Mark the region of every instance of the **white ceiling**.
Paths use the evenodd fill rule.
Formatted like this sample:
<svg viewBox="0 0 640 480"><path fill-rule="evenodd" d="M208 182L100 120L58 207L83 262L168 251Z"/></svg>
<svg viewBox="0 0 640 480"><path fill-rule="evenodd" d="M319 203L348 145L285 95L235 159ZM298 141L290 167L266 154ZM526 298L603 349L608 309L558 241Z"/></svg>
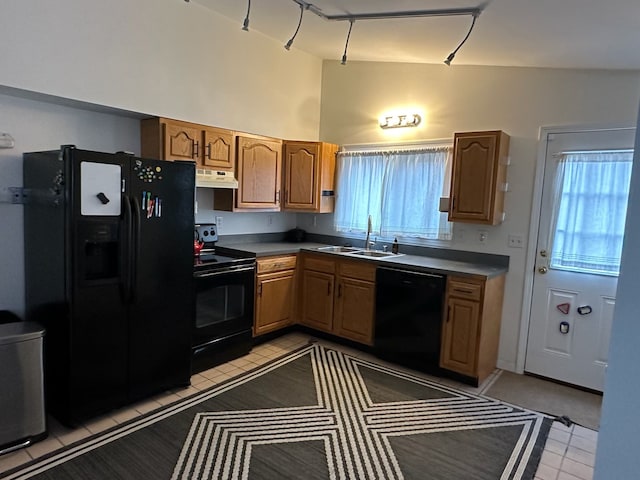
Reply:
<svg viewBox="0 0 640 480"><path fill-rule="evenodd" d="M613 69L640 69L640 0L488 0L467 42L459 51L451 65L481 65ZM471 23L472 16L442 17L355 21L348 50L348 61L406 62L440 64L465 36ZM330 15L478 7L484 4L470 0L305 0ZM324 20L306 9L299 33L292 47L325 59L341 60L349 22ZM251 4L250 29L246 34L260 32L285 44L295 31L301 8L291 0L253 0ZM247 0L191 0L235 21L240 29L247 10Z"/></svg>

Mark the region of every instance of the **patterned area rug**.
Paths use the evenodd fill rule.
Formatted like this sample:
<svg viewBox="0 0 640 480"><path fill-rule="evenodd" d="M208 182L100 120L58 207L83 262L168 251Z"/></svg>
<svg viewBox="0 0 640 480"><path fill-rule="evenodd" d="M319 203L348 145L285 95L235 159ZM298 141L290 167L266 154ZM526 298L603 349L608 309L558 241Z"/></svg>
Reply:
<svg viewBox="0 0 640 480"><path fill-rule="evenodd" d="M548 417L487 398L477 396L316 344L312 344L271 363L223 384L62 450L9 474L8 479L200 479L282 479L289 478L322 479L532 479L552 422Z"/></svg>

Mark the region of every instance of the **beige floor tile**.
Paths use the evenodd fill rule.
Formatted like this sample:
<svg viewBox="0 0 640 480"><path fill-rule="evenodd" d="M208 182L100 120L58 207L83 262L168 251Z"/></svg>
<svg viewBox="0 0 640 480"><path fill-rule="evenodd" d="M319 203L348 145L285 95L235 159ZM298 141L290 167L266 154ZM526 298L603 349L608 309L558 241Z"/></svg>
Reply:
<svg viewBox="0 0 640 480"><path fill-rule="evenodd" d="M229 363L224 363L226 364L219 365L217 368L217 370L222 372L225 373L229 373L229 372L234 370L238 367L234 365Z"/></svg>
<svg viewBox="0 0 640 480"><path fill-rule="evenodd" d="M595 453L597 444L595 440L590 439L574 435L572 435L570 440L569 445L574 447L591 453Z"/></svg>
<svg viewBox="0 0 640 480"><path fill-rule="evenodd" d="M566 457L577 462L590 466L590 467L594 467L595 463L595 453L588 452L574 447L570 445L567 450Z"/></svg>
<svg viewBox="0 0 640 480"><path fill-rule="evenodd" d="M61 448L65 447L60 440L55 437L49 436L49 437L39 442L35 443L26 449L31 458L35 459Z"/></svg>
<svg viewBox="0 0 640 480"><path fill-rule="evenodd" d="M92 433L87 429L83 427L71 430L68 430L65 432L57 434L56 437L65 445L69 445L75 442L83 439L89 437Z"/></svg>
<svg viewBox="0 0 640 480"><path fill-rule="evenodd" d="M594 471L593 467L577 462L569 458L565 457L560 468L561 472L565 472L575 476L583 480L592 480Z"/></svg>
<svg viewBox="0 0 640 480"><path fill-rule="evenodd" d="M551 467L559 470L563 459L562 455L546 450L544 450L540 462L540 463Z"/></svg>
<svg viewBox="0 0 640 480"><path fill-rule="evenodd" d="M193 387L199 390L199 391L203 391L215 386L216 384L214 381L210 380L205 380L205 381L198 384Z"/></svg>
<svg viewBox="0 0 640 480"><path fill-rule="evenodd" d="M544 464L539 464L538 468L536 472L536 478L543 480L556 480L558 476L559 471L554 468Z"/></svg>
<svg viewBox="0 0 640 480"><path fill-rule="evenodd" d="M151 399L146 401L140 402L132 406L141 414L145 414L161 407L162 405L155 399Z"/></svg>
<svg viewBox="0 0 640 480"><path fill-rule="evenodd" d="M205 381L209 379L208 378L200 373L198 374L192 375L190 381L191 385L196 385Z"/></svg>
<svg viewBox="0 0 640 480"><path fill-rule="evenodd" d="M4 472L18 466L31 460L31 458L26 450L22 449L17 451L0 456L0 472Z"/></svg>
<svg viewBox="0 0 640 480"><path fill-rule="evenodd" d="M560 471L558 475L558 476L557 480L582 480L580 478L566 472Z"/></svg>
<svg viewBox="0 0 640 480"><path fill-rule="evenodd" d="M571 433L567 432L552 428L553 429L550 429L548 438L567 444L569 443L571 437Z"/></svg>
<svg viewBox="0 0 640 480"><path fill-rule="evenodd" d="M568 447L568 443L558 441L553 439L547 439L544 449L557 454L564 456L566 452Z"/></svg>
<svg viewBox="0 0 640 480"><path fill-rule="evenodd" d="M93 434L99 433L107 429L117 425L117 423L114 419L110 417L101 417L86 423L84 426L88 430Z"/></svg>
<svg viewBox="0 0 640 480"><path fill-rule="evenodd" d="M597 443L598 431L586 428L576 424L573 430L573 435L581 437L592 441Z"/></svg>
<svg viewBox="0 0 640 480"><path fill-rule="evenodd" d="M156 401L162 405L168 405L177 401L181 399L183 397L181 397L176 393L169 393L165 395L157 397Z"/></svg>
<svg viewBox="0 0 640 480"><path fill-rule="evenodd" d="M191 396L200 392L198 389L193 386L187 388L180 391L175 392L175 394L181 398L185 398Z"/></svg>
<svg viewBox="0 0 640 480"><path fill-rule="evenodd" d="M113 413L111 417L116 423L121 424L140 416L140 412L135 409L131 407L127 407L119 410Z"/></svg>

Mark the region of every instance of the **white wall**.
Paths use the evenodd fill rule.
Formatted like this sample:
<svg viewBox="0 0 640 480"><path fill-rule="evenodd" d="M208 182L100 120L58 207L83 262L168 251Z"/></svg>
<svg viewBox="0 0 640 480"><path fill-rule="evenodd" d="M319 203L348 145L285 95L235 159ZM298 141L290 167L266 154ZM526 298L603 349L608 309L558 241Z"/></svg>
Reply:
<svg viewBox="0 0 640 480"><path fill-rule="evenodd" d="M61 144L73 144L80 148L112 152L120 150L129 151L140 154L139 119L118 115L93 112L0 94L0 132L9 133L15 140L15 147L11 149L0 149L0 194L3 201L8 199L8 187L22 187L22 152L50 150L59 148ZM22 316L24 312L24 286L23 209L21 205L0 202L0 310L10 310ZM42 241L47 242L46 232L42 232Z"/></svg>
<svg viewBox="0 0 640 480"><path fill-rule="evenodd" d="M637 247L640 243L640 223L636 221L640 214L640 130L636 130L635 153L622 258L622 265L618 285L610 347L610 354L606 378L594 478L597 480L637 478L640 470L640 456L638 456L637 439L638 423L637 419L638 399L640 395L640 379L637 373L637 367L640 363L640 351L637 344L640 337L640 326L637 302L638 292L640 292L640 278L637 273L640 269L640 258ZM640 128L640 112L637 124Z"/></svg>
<svg viewBox="0 0 640 480"><path fill-rule="evenodd" d="M21 154L26 151L58 148L60 144L73 143L82 148L106 151L127 150L139 154L139 117L159 115L242 131L289 139L318 140L322 64L320 60L296 50L285 51L280 42L240 28L242 19L233 22L197 4L176 0L111 0L104 2L80 0L58 0L54 2L21 0L14 2L3 2L0 14L0 44L2 48L2 67L0 71L0 132L9 132L16 140L16 148L0 151L0 194L6 199L7 187L22 186ZM22 207L0 202L0 309L24 312ZM221 234L282 231L295 226L295 215L275 214L270 225L258 214L227 214ZM96 106L112 107L122 113L98 113L86 110ZM199 221L207 221L216 213L202 204Z"/></svg>
<svg viewBox="0 0 640 480"><path fill-rule="evenodd" d="M501 129L511 136L511 164L508 169L509 191L506 195L506 221L497 227L479 227L468 224L456 224L450 248L506 255L510 256L510 270L507 276L499 357L499 367L515 370L519 354L522 360L525 352L518 350L524 282L526 249L507 248L507 234L515 233L528 238L539 130L543 126L580 125L616 125L635 126L638 101L640 97L640 71L585 71L550 69L487 67L351 62L344 66L332 61L325 61L323 71L322 110L320 136L323 140L341 144L373 143L452 138L454 132ZM416 109L423 117L423 123L417 128L382 131L377 124L377 118L383 113L401 107ZM314 230L308 219L302 219L301 227L322 233L333 233L331 218L323 216ZM487 230L489 237L485 246L478 241L478 230Z"/></svg>
<svg viewBox="0 0 640 480"><path fill-rule="evenodd" d="M0 71L0 85L8 86L147 114L164 116L254 133L292 139L317 140L320 108L321 61L293 48L287 52L278 41L261 36L258 32L240 30L242 19L233 22L197 4L176 0L111 0L107 1L61 0L46 2L39 0L3 1L0 19L0 44L2 48L2 67Z"/></svg>

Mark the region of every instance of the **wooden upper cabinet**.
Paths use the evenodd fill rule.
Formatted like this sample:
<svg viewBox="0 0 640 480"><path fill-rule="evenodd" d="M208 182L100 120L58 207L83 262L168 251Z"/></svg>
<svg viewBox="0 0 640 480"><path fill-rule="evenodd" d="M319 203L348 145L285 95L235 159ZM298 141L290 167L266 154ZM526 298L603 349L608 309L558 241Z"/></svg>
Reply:
<svg viewBox="0 0 640 480"><path fill-rule="evenodd" d="M327 143L316 142L284 141L284 199L283 206L285 210L290 210L321 213L328 213L333 212L335 203L334 182L336 155L339 146Z"/></svg>
<svg viewBox="0 0 640 480"><path fill-rule="evenodd" d="M282 169L282 141L275 139L268 139L264 137L244 136L237 136L237 172L239 180L239 187L237 192L236 203L237 208L280 210L280 194Z"/></svg>
<svg viewBox="0 0 640 480"><path fill-rule="evenodd" d="M198 168L202 168L214 170L228 170L233 171L235 163L234 132L228 130L164 118L155 118L141 120L141 156L166 160L188 160L195 161Z"/></svg>
<svg viewBox="0 0 640 480"><path fill-rule="evenodd" d="M230 131L223 129L208 127L203 128L203 139L202 166L206 168L226 170L234 170L235 158L235 150L234 133Z"/></svg>
<svg viewBox="0 0 640 480"><path fill-rule="evenodd" d="M182 124L177 124L165 123L162 125L164 134L163 157L164 160L193 160L198 162L200 152L201 138L201 133L200 129L196 127L192 127Z"/></svg>
<svg viewBox="0 0 640 480"><path fill-rule="evenodd" d="M501 131L455 133L454 140L454 153L451 184L449 221L494 225L501 223L504 218L504 194L506 178L506 167L508 162L509 136Z"/></svg>

